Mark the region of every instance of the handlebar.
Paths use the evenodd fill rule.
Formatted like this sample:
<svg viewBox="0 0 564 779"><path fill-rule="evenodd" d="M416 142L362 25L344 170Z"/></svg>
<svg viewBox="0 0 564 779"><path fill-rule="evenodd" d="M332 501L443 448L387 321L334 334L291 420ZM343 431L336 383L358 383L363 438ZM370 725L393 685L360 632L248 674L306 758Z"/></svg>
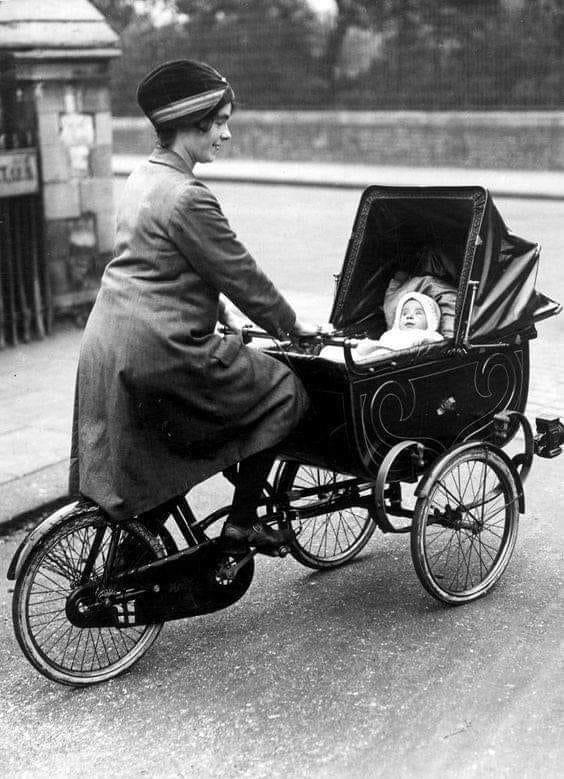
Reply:
<svg viewBox="0 0 564 779"><path fill-rule="evenodd" d="M319 333L303 335L297 334L286 340L279 340L262 330L251 325L244 325L241 330L243 341L245 344L251 342L254 338L274 341L284 347L296 344L306 345L335 346L347 347L350 349L355 349L358 343L357 339L350 338L334 333ZM219 332L223 334L228 334L236 332L227 326L223 325L219 327Z"/></svg>

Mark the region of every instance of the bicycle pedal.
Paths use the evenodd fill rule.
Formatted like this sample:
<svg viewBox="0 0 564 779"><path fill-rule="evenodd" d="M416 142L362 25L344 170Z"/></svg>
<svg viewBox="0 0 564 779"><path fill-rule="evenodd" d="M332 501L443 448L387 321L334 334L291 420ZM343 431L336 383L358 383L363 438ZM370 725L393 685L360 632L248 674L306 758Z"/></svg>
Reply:
<svg viewBox="0 0 564 779"><path fill-rule="evenodd" d="M257 547L256 552L263 555L277 558L281 558L286 557L290 550L288 546L284 545L278 547Z"/></svg>

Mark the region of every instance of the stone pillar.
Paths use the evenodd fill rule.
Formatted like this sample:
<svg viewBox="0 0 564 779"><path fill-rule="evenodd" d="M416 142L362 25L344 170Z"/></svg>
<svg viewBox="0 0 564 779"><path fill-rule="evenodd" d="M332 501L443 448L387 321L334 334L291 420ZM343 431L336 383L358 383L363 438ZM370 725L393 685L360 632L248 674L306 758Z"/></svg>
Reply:
<svg viewBox="0 0 564 779"><path fill-rule="evenodd" d="M108 59L76 62L71 56L67 61L32 60L24 54L15 54L14 81L33 91L37 124L37 141L43 197L45 254L55 312L76 308L92 301L96 293L101 272L112 250L114 231L112 156L112 123L108 77Z"/></svg>
<svg viewBox="0 0 564 779"><path fill-rule="evenodd" d="M109 92L109 68L112 58L119 56L119 39L100 12L87 0L20 0L0 4L0 84L7 93L13 93L11 125L18 126L17 117L25 107L31 107L36 128L34 143L38 153L43 215L43 260L47 268L55 311L77 307L94 299L101 271L111 251L114 234L111 159L112 149L111 116Z"/></svg>

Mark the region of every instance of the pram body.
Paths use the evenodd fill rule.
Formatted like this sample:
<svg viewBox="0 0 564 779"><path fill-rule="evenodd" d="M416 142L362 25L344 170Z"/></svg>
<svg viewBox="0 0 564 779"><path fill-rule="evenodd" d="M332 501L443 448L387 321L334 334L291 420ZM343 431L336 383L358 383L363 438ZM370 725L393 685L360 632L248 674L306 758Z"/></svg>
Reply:
<svg viewBox="0 0 564 779"><path fill-rule="evenodd" d="M534 290L540 247L509 232L487 191L478 187L440 188L405 188L371 187L363 193L337 287L330 321L341 335L355 338L366 334L376 337L386 329L383 310L384 297L393 276L398 270L409 278L419 277L427 295L438 289L437 298L447 324L444 341L377 357L371 364L355 365L353 349L344 364L291 351L283 355L302 379L312 399L312 412L281 449L281 455L366 479L375 479L387 452L401 441L416 440L425 448L420 467L425 469L440 455L456 444L473 439L492 441L495 416L507 410L522 413L526 407L529 379L529 341L536 336L535 322L558 312L560 305ZM395 463L394 479L414 480L413 462Z"/></svg>

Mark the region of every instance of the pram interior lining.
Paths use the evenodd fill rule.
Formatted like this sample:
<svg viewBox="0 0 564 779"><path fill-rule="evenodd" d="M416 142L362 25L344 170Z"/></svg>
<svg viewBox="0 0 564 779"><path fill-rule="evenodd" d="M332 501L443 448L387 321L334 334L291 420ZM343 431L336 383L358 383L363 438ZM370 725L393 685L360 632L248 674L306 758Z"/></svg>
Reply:
<svg viewBox="0 0 564 779"><path fill-rule="evenodd" d="M360 208L340 279L331 316L331 323L348 335L379 337L387 327L383 310L384 297L390 281L396 272L403 271L407 277L431 276L454 290L458 288L462 264L467 250L476 203L471 196L454 198L434 197L410 197L367 198Z"/></svg>

